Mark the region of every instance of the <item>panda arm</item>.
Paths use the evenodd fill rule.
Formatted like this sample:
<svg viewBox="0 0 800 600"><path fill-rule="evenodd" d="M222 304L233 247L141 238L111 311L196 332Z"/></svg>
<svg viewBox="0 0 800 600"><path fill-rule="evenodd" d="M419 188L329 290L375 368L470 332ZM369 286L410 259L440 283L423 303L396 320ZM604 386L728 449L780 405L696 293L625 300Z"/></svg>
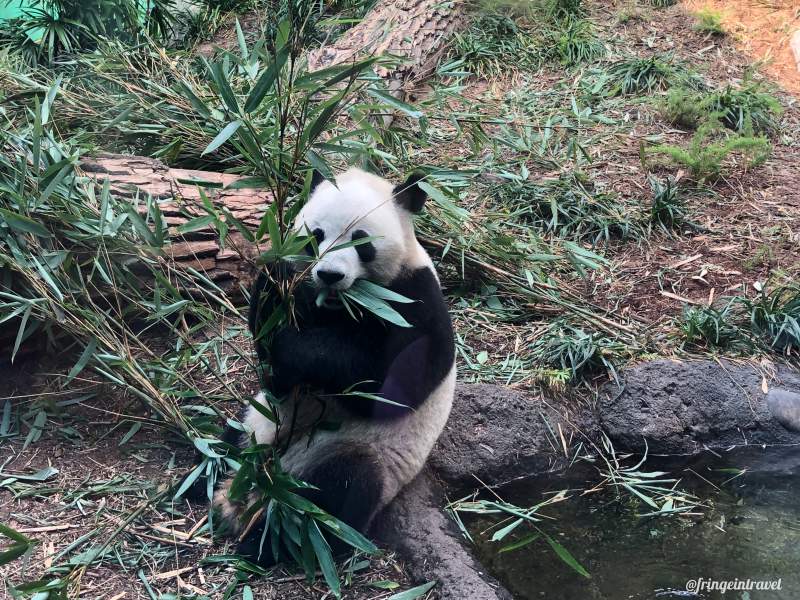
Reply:
<svg viewBox="0 0 800 600"><path fill-rule="evenodd" d="M394 291L416 300L414 303L397 306L398 310L408 322L412 324L412 328L393 328L385 349L386 355L385 362L387 366L379 393L383 397L392 402L413 408L420 406L447 376L453 365L455 357L454 335L450 318L438 281L430 269L422 268L410 273L393 286Z"/></svg>

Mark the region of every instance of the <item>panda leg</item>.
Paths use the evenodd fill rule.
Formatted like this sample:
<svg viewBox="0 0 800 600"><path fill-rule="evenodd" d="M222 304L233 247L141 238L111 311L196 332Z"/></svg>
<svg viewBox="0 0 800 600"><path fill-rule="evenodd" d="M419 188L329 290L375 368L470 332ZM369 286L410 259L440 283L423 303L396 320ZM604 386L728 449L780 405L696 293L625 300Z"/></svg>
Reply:
<svg viewBox="0 0 800 600"><path fill-rule="evenodd" d="M383 490L382 473L376 455L365 449L351 446L331 449L327 453L327 457L298 475L299 479L313 485L319 489L306 489L296 492L363 534L380 507ZM249 558L263 567L273 566L276 561L268 538L261 546L264 524L262 523L250 531L238 546L237 553ZM326 538L336 555L346 550L348 546L328 534ZM286 559L289 553L285 553L281 558Z"/></svg>
<svg viewBox="0 0 800 600"><path fill-rule="evenodd" d="M301 490L300 494L327 512L361 532L365 531L378 510L383 493L383 473L377 456L367 448L349 445L327 449L325 458L318 463L310 466L298 476L301 480L314 485L317 489Z"/></svg>

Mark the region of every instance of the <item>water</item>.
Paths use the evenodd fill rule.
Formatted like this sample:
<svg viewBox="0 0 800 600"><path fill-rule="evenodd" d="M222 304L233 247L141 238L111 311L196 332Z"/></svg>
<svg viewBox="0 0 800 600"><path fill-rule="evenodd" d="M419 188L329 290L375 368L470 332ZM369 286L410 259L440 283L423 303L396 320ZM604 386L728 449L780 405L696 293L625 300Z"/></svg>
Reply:
<svg viewBox="0 0 800 600"><path fill-rule="evenodd" d="M800 600L800 448L774 450L748 449L723 454L721 458L708 454L693 459L651 458L642 470L669 470L672 477L681 478L680 488L705 500L708 506L699 517L639 518L635 502L617 501L609 491L581 497L577 492L567 501L547 507L542 512L556 520L543 523L542 529L564 546L591 575L590 580L582 577L560 559L542 539L512 552L498 553L498 548L531 533L520 528L514 537L491 543L492 531L484 531L493 522L484 517L465 519L481 563L520 600L669 600L673 599L740 600ZM584 490L600 479L591 468L574 467L565 478L534 479L517 482L499 491L504 500L524 507L536 504L552 492L567 488ZM717 590L687 591L688 580L748 580L774 582L780 589L721 592ZM736 474L729 469L748 469L744 475L729 480Z"/></svg>

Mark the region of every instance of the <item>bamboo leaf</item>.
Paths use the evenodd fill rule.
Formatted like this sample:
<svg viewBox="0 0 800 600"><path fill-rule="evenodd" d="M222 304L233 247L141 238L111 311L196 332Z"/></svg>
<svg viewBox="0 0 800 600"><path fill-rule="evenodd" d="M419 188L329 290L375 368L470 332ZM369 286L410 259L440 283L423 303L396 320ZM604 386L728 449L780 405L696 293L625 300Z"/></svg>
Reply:
<svg viewBox="0 0 800 600"><path fill-rule="evenodd" d="M237 99L223 70L223 66L219 63L214 63L210 68L211 76L223 101L231 112L238 115L240 111Z"/></svg>
<svg viewBox="0 0 800 600"><path fill-rule="evenodd" d="M411 105L396 98L389 93L375 88L371 88L367 90L370 95L378 99L387 105L400 111L413 118L418 118L422 117L424 113L416 109Z"/></svg>
<svg viewBox="0 0 800 600"><path fill-rule="evenodd" d="M322 572L325 579L330 589L337 598L341 598L341 587L338 575L333 559L330 547L322 535L316 522L313 519L308 521L308 535L312 545Z"/></svg>
<svg viewBox="0 0 800 600"><path fill-rule="evenodd" d="M545 539L560 559L580 575L587 578L591 577L589 573L585 569L564 547L555 540L549 536L545 535Z"/></svg>
<svg viewBox="0 0 800 600"><path fill-rule="evenodd" d="M200 155L203 156L216 150L221 146L228 141L228 140L239 128L242 124L242 120L235 120L224 127Z"/></svg>
<svg viewBox="0 0 800 600"><path fill-rule="evenodd" d="M82 371L97 349L97 342L96 338L92 338L87 345L76 363L69 372L62 386L65 387Z"/></svg>
<svg viewBox="0 0 800 600"><path fill-rule="evenodd" d="M436 585L436 581L432 581L427 583L393 595L384 599L386 600L414 600L423 596Z"/></svg>
<svg viewBox="0 0 800 600"><path fill-rule="evenodd" d="M275 59L264 72L253 87L245 103L244 110L247 113L251 113L259 107L267 93L271 90L289 55L289 46L284 46L276 52Z"/></svg>
<svg viewBox="0 0 800 600"><path fill-rule="evenodd" d="M42 225L23 215L1 208L0 209L0 217L3 217L1 222L5 222L10 228L23 233L30 233L47 238L51 237L50 232Z"/></svg>
<svg viewBox="0 0 800 600"><path fill-rule="evenodd" d="M503 553L513 551L528 545L541 537L541 534L537 532L529 534L523 537L519 540L510 544L503 546L497 553Z"/></svg>

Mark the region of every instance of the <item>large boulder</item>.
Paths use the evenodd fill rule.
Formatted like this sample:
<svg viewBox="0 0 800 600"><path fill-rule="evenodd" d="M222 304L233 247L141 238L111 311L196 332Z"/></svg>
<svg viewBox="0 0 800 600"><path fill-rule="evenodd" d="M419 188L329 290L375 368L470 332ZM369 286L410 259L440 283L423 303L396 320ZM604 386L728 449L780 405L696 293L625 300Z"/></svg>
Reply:
<svg viewBox="0 0 800 600"><path fill-rule="evenodd" d="M631 367L625 370L621 384L608 384L601 391L598 407L601 428L618 448L633 451L643 451L646 443L650 451L661 453L693 453L708 448L753 444L779 445L800 443L800 376L796 371L782 367L768 370L733 362L658 360Z"/></svg>
<svg viewBox="0 0 800 600"><path fill-rule="evenodd" d="M594 412L576 401L568 410L561 402L528 392L522 392L501 386L485 384L459 384L449 421L430 457L429 466L452 487L475 486L478 478L486 484L498 484L521 476L538 474L562 469L571 456L569 449L587 433L593 437L598 425Z"/></svg>
<svg viewBox="0 0 800 600"><path fill-rule="evenodd" d="M454 522L443 510L444 492L430 470L426 469L410 484L402 492L380 516L372 532L381 542L398 551L405 560L405 566L414 579L420 582L437 580L438 597L443 600L507 600L512 597L496 580L489 576L468 550Z"/></svg>
<svg viewBox="0 0 800 600"><path fill-rule="evenodd" d="M438 580L438 598L450 600L499 600L511 597L474 559L454 522L443 510L447 495L437 478L442 480L451 492L474 489L481 482L492 485L513 479L562 469L572 455L572 446L586 435L596 436L597 423L592 411L576 402L569 411L558 408L558 404L539 395L489 384L458 384L450 419L429 460L427 469L399 495L378 519L372 533L389 546L398 550L405 559L410 574L418 581Z"/></svg>

